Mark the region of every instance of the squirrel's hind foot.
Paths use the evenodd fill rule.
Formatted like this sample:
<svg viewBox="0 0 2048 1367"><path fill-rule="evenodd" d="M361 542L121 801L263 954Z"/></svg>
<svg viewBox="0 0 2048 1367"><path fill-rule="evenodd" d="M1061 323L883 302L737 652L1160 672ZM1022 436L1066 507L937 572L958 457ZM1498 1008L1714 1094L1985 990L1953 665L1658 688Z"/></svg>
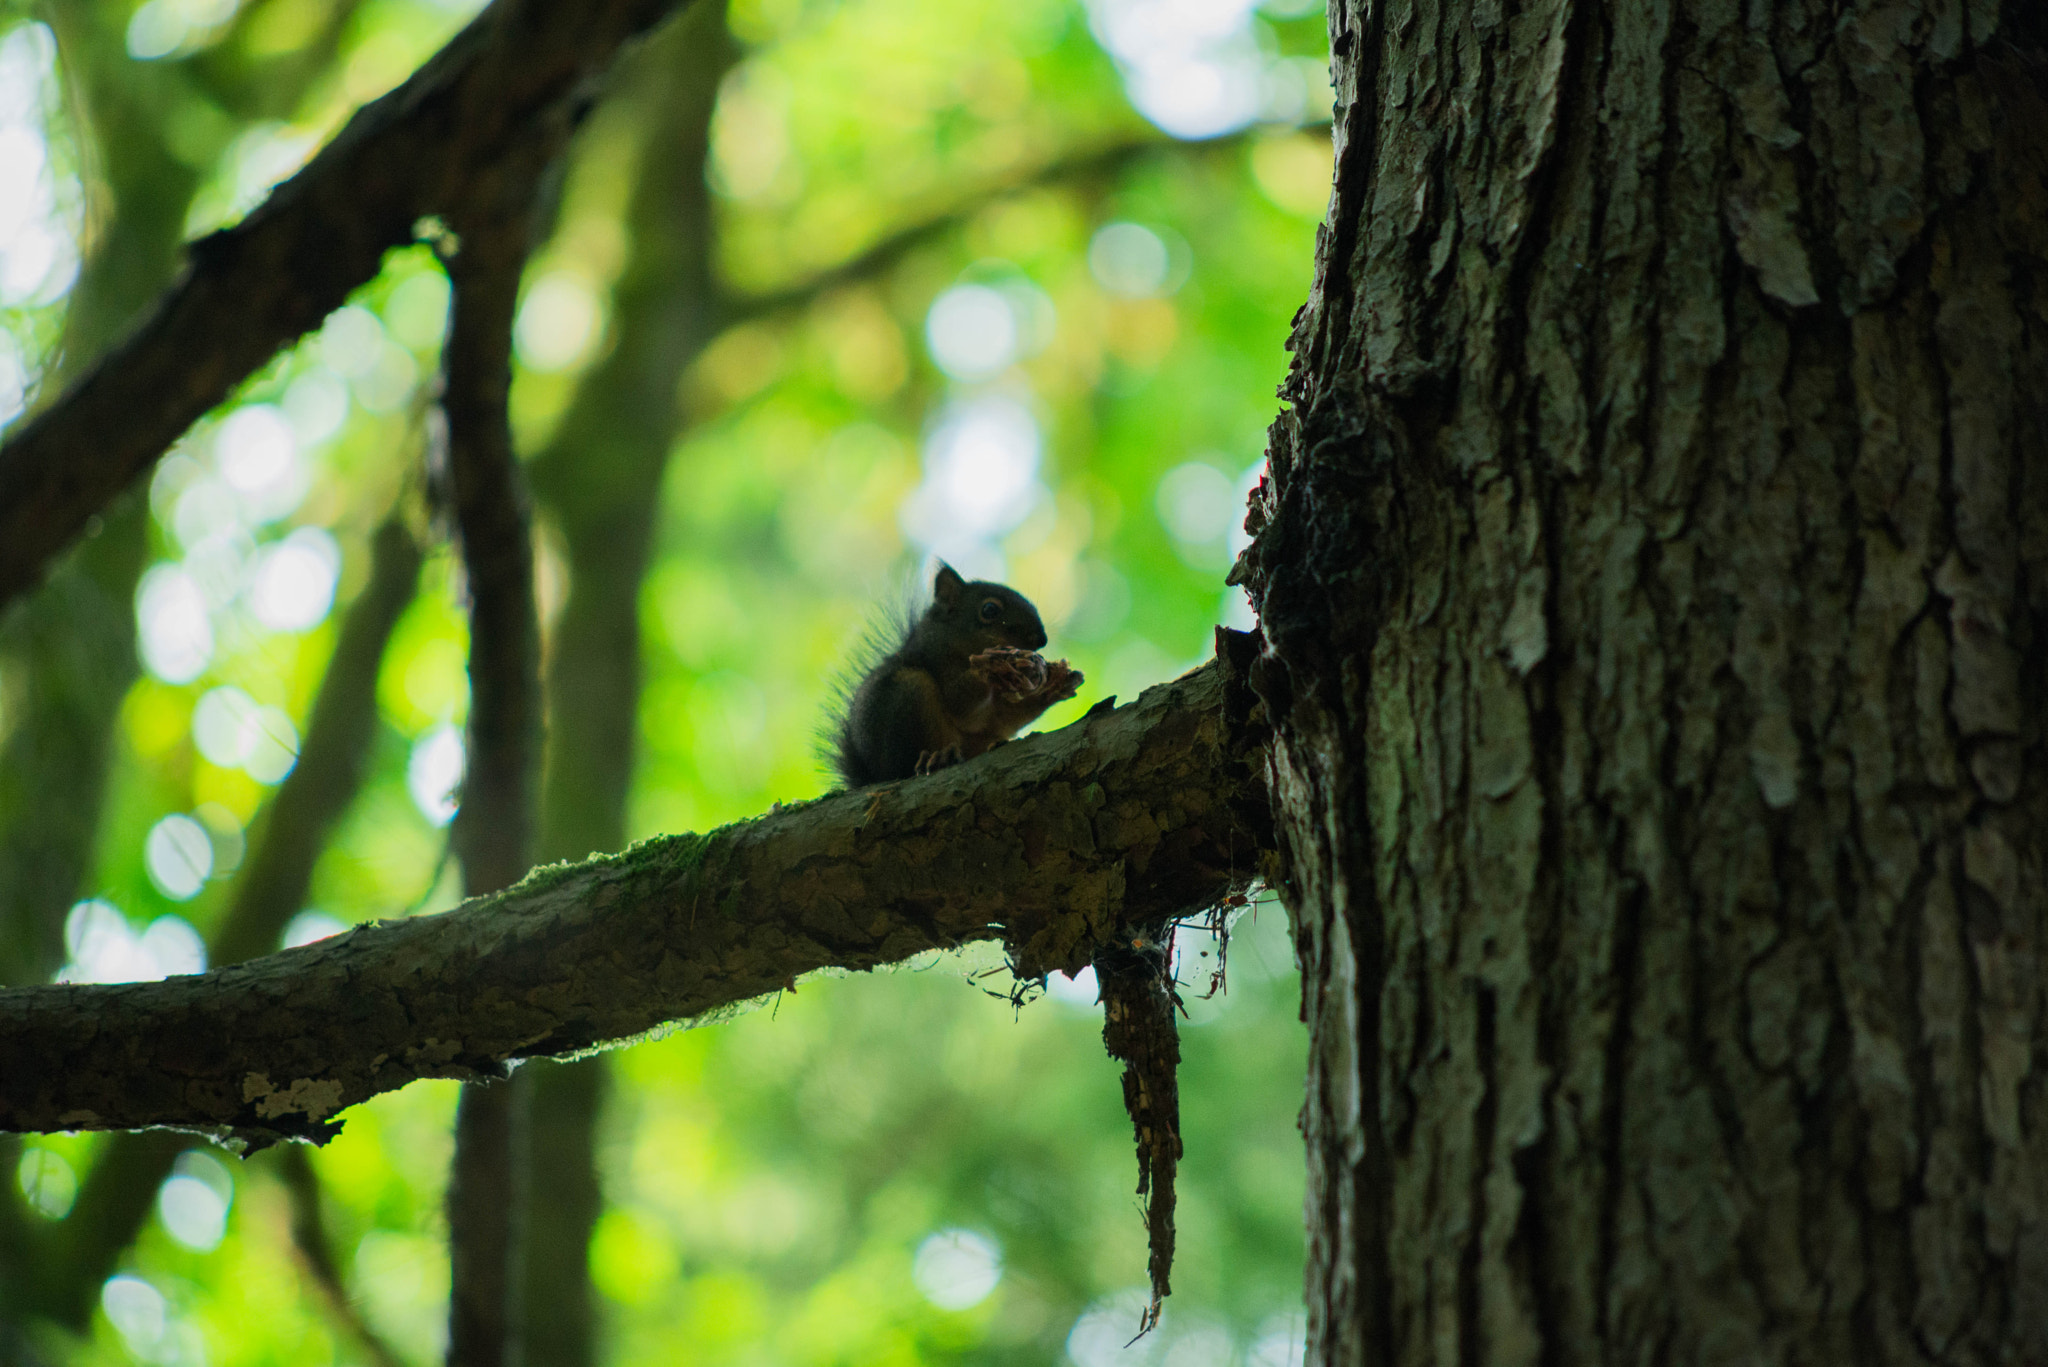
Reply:
<svg viewBox="0 0 2048 1367"><path fill-rule="evenodd" d="M952 745L939 750L920 752L914 771L914 776L925 776L962 762L963 757L959 745Z"/></svg>

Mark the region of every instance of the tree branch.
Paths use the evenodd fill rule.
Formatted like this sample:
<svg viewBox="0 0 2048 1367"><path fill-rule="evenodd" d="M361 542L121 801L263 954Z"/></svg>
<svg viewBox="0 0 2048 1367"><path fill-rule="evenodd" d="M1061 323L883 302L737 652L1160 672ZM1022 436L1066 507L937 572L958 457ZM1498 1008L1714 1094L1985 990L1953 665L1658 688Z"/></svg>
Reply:
<svg viewBox="0 0 2048 1367"><path fill-rule="evenodd" d="M1021 977L1083 966L1120 925L1203 907L1252 880L1258 855L1254 816L1265 800L1226 755L1223 672L1212 664L1114 709L927 778L834 795L707 834L657 837L621 854L538 869L517 886L440 915L363 925L341 936L223 970L151 983L0 989L0 1129L35 1131L173 1126L231 1130L248 1141L333 1135L336 1111L419 1078L499 1076L510 1059L578 1052L748 1001L821 967L863 970L974 940L1004 939Z"/></svg>
<svg viewBox="0 0 2048 1367"><path fill-rule="evenodd" d="M314 327L379 270L386 250L410 242L421 216L455 213L507 155L520 156L535 137L553 147L566 137L598 77L621 46L686 0L591 0L571 5L542 0L497 0L402 86L360 110L312 162L240 223L193 244L187 272L143 323L0 447L0 605L35 583L50 558L194 422L281 348Z"/></svg>

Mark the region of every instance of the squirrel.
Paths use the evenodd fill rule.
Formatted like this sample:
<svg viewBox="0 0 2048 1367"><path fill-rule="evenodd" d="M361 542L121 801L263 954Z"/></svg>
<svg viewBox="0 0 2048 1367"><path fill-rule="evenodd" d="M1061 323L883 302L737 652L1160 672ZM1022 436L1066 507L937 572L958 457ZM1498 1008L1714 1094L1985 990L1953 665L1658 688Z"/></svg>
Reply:
<svg viewBox="0 0 2048 1367"><path fill-rule="evenodd" d="M853 684L831 748L834 766L850 788L927 774L982 754L1007 740L1050 707L1075 695L1085 677L1063 660L1049 662L1036 653L1048 640L1039 614L1027 598L1000 583L967 580L942 561L935 576L931 605L880 643L884 652Z"/></svg>

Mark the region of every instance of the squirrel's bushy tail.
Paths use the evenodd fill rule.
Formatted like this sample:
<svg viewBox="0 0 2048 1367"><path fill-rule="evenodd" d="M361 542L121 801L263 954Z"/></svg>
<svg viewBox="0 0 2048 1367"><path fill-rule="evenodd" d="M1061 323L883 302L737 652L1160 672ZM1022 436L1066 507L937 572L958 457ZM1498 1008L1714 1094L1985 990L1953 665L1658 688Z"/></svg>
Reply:
<svg viewBox="0 0 2048 1367"><path fill-rule="evenodd" d="M844 789L858 788L874 781L852 745L851 723L854 698L861 682L904 646L925 606L909 593L878 607L863 626L851 647L845 652L843 665L828 679L828 700L824 716L814 735L814 749L821 769L836 775Z"/></svg>

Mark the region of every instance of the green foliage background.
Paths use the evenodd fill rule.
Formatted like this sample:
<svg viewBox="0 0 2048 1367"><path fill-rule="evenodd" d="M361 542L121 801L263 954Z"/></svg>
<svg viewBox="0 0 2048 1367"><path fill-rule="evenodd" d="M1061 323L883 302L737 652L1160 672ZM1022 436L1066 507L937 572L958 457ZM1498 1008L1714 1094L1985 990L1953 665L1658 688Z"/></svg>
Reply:
<svg viewBox="0 0 2048 1367"><path fill-rule="evenodd" d="M717 275L736 303L683 377L639 612L643 677L629 835L708 827L824 790L814 742L835 673L876 609L929 569L897 517L925 476L930 428L949 400L999 392L1026 404L1044 438L1032 510L991 546L1090 682L1051 727L1110 692L1129 697L1204 657L1213 625L1243 611L1221 583L1232 553L1225 526L1175 515L1173 470L1204 465L1235 487L1259 461L1289 318L1304 296L1330 169L1326 127L1282 118L1201 142L1169 139L1137 114L1084 9L1065 0L738 0L728 18L737 49L713 127ZM620 1363L1290 1362L1299 1330L1302 1159L1294 1126L1305 1049L1284 916L1271 906L1238 922L1226 995L1190 1003L1182 1087L1186 1138L1175 1293L1162 1331L1125 1351L1145 1263L1131 1139L1095 1009L1058 997L1012 1009L997 962L968 953L869 978L812 979L746 1016L617 1051L599 1151L605 1206L592 1246L605 1361ZM202 671L174 682L144 669L117 702L110 776L83 887L141 930L174 915L205 933L222 913L274 785L195 746L194 708L224 684L304 725L343 608L367 576L367 537L398 499L418 497L424 390L434 369L446 292L429 252L396 253L349 317L280 358L186 440L153 481L147 563L188 561L207 526L183 495L214 473L208 444L238 406L278 404L296 420L338 391L352 396L338 427L304 446L310 487L288 514L235 529L247 563L303 526L327 529L341 555L335 611L304 630L265 629L239 600L215 606L215 647ZM71 0L52 13L0 6L0 38L40 72L46 219L91 263L112 194L125 215L172 213L188 238L242 214L366 99L401 81L473 12L441 0L151 0L147 8ZM100 1310L83 1338L44 1322L24 1331L50 1362L316 1363L365 1361L295 1260L274 1155L179 1171L231 1194L224 1238L195 1248L154 1216L119 1266L163 1297L163 1325ZM385 653L372 775L316 867L308 908L340 922L439 909L453 898L444 837L407 789L421 738L462 722L467 698L459 578L441 547ZM342 1137L313 1156L348 1293L366 1321L412 1363L438 1356L447 1284L441 1213L453 1084L416 1087L356 1109ZM527 285L531 304L513 411L523 449L544 450L619 334L613 292L636 246L628 204L637 176L666 152L642 85L625 83L582 130ZM934 365L925 324L937 296L975 281L1050 305L1043 345L988 380L963 384ZM41 284L0 297L0 344L47 393L115 329L81 322L61 262ZM66 1207L107 1141L58 1135L26 1141L7 1195L26 1224L88 1218ZM936 1231L970 1230L1001 1250L1002 1280L974 1306L944 1310L919 1290L917 1253ZM1107 289L1089 254L1100 228L1142 224L1173 260L1161 289L1135 297ZM172 897L146 857L148 832L177 813L197 813L213 839L211 876L193 897ZM1322 59L1322 16L1260 11L1253 27L1282 80ZM26 702L46 661L21 645L0 656L0 738L36 722ZM559 612L575 570L543 488L538 510L543 614ZM876 268L807 294L805 283L914 224L937 225ZM1207 939L1183 937L1189 997L1208 983ZM175 37L171 51L138 61L137 28Z"/></svg>

